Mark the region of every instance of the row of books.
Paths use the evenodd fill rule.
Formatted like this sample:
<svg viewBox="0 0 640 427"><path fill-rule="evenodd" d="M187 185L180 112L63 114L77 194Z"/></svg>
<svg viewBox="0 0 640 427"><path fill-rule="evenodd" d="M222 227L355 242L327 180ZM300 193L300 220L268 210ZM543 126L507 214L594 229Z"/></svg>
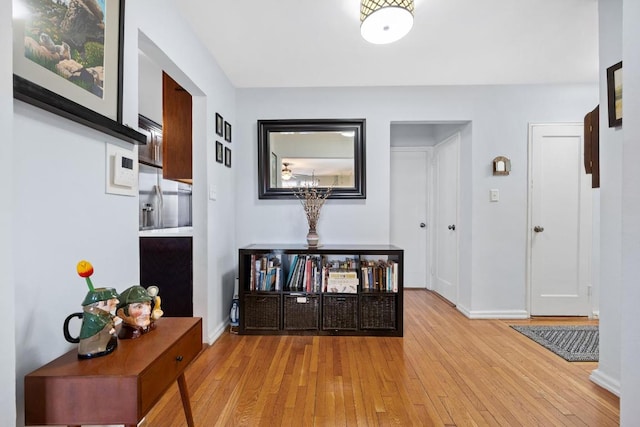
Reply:
<svg viewBox="0 0 640 427"><path fill-rule="evenodd" d="M288 275L286 289L293 291L320 292L322 283L322 260L320 256L312 255L293 255L290 264L289 274Z"/></svg>
<svg viewBox="0 0 640 427"><path fill-rule="evenodd" d="M363 290L393 292L398 292L398 266L397 262L390 260L380 260L376 261L370 260L363 260L361 263L362 279L362 286Z"/></svg>
<svg viewBox="0 0 640 427"><path fill-rule="evenodd" d="M260 256L253 254L251 258L250 291L278 291L282 290L282 284L283 280L282 273L282 265L280 257L276 254L272 254Z"/></svg>
<svg viewBox="0 0 640 427"><path fill-rule="evenodd" d="M318 255L289 255L288 272L283 273L281 254L271 254L259 255L251 254L251 269L249 289L253 291L302 291L312 293L322 292L339 293L357 293L360 283L364 291L398 292L398 264L391 260L361 260L360 265L361 274L359 278L356 259L332 260L324 259Z"/></svg>

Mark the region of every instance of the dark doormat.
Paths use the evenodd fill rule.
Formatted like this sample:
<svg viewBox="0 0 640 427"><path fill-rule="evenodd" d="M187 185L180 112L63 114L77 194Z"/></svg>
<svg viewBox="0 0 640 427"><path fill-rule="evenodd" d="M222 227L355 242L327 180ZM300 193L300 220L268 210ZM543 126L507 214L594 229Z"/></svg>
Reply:
<svg viewBox="0 0 640 427"><path fill-rule="evenodd" d="M594 325L576 325L558 326L536 325L509 325L514 329L570 362L581 361L598 361L599 357L599 333L598 326Z"/></svg>

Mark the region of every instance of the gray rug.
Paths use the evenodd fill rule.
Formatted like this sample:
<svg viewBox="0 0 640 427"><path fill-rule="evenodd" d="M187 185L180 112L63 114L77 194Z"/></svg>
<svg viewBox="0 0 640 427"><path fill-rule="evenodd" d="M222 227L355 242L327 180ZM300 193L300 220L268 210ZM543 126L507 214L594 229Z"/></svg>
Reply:
<svg viewBox="0 0 640 427"><path fill-rule="evenodd" d="M528 325L511 325L512 328L545 347L570 362L579 361L598 361L599 355L599 337L598 326L592 325L545 326L541 325L530 326Z"/></svg>

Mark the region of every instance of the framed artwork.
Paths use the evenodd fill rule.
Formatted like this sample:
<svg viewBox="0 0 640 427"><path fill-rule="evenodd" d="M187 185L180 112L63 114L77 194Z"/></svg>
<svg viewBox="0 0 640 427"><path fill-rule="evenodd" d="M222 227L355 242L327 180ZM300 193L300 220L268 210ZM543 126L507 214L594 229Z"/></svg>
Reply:
<svg viewBox="0 0 640 427"><path fill-rule="evenodd" d="M33 98L31 103L47 109L47 104L55 108L57 103L81 116L87 110L121 123L121 85L122 63L121 40L123 36L124 0L94 1L80 10L70 7L67 1L38 1L18 0L13 3L15 12L13 23L13 71L18 80L18 85L14 84L14 92ZM28 92L29 87L50 91L55 97L37 97L38 93Z"/></svg>
<svg viewBox="0 0 640 427"><path fill-rule="evenodd" d="M231 125L229 122L225 121L224 124L224 139L228 142L232 142L231 131Z"/></svg>
<svg viewBox="0 0 640 427"><path fill-rule="evenodd" d="M607 71L607 85L608 109L609 127L616 127L622 125L622 101L623 103L622 94L622 61L606 69Z"/></svg>
<svg viewBox="0 0 640 427"><path fill-rule="evenodd" d="M223 145L221 142L217 141L216 142L216 161L219 163L223 163L224 159Z"/></svg>
<svg viewBox="0 0 640 427"><path fill-rule="evenodd" d="M224 159L225 166L230 168L231 166L231 149L227 147L226 146L224 150L225 152L225 161Z"/></svg>
<svg viewBox="0 0 640 427"><path fill-rule="evenodd" d="M216 129L216 133L217 135L222 137L223 135L223 122L224 124L223 117L218 113L216 113L215 119L216 125L215 123Z"/></svg>

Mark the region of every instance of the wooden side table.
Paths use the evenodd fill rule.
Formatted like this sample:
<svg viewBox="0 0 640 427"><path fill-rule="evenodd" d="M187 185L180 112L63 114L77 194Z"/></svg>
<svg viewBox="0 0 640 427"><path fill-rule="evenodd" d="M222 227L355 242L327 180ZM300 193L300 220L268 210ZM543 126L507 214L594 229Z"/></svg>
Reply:
<svg viewBox="0 0 640 427"><path fill-rule="evenodd" d="M202 318L159 318L155 330L136 339L128 340L119 340L117 349L111 354L93 359L79 360L75 349L25 376L25 425L88 425L121 424L128 426L136 426L162 396L173 382L177 380L188 426L194 426L189 397L184 375L185 369L202 350Z"/></svg>

